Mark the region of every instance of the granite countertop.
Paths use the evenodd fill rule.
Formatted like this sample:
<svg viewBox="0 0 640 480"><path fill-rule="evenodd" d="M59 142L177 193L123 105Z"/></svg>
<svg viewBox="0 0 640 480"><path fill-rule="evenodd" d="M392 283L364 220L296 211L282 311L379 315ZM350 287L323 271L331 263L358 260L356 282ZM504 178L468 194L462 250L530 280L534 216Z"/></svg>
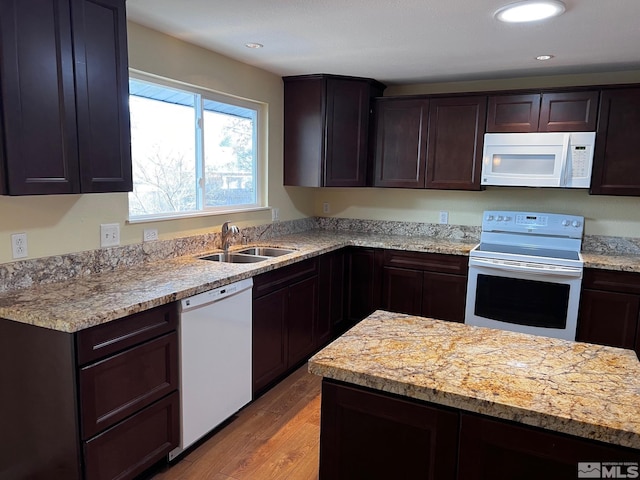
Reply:
<svg viewBox="0 0 640 480"><path fill-rule="evenodd" d="M381 311L377 311L319 352L309 360L309 371L317 375L366 387L550 430L640 450L640 362L633 351L616 348L529 335Z"/></svg>
<svg viewBox="0 0 640 480"><path fill-rule="evenodd" d="M397 235L316 229L299 233L278 236L255 244L270 246L279 246L296 249L294 253L255 264L236 264L203 261L197 258L211 252L204 251L198 254L132 265L106 272L79 276L72 279L20 288L0 293L0 317L20 322L71 333L193 295L347 246L357 246L460 255L467 255L478 241L420 235ZM640 272L640 256L613 257L599 254L585 255L585 266L590 267ZM250 245L235 247L231 250L246 248Z"/></svg>
<svg viewBox="0 0 640 480"><path fill-rule="evenodd" d="M75 279L14 290L0 294L0 317L20 322L71 333L164 304L191 296L211 289L313 257L348 245L404 249L431 252L466 255L475 244L438 239L434 240L400 236L319 231L286 235L258 244L296 249L294 253L257 263L241 264L206 261L197 258L212 252L205 252L123 268L108 272L79 277ZM231 251L246 248L251 245L235 246Z"/></svg>

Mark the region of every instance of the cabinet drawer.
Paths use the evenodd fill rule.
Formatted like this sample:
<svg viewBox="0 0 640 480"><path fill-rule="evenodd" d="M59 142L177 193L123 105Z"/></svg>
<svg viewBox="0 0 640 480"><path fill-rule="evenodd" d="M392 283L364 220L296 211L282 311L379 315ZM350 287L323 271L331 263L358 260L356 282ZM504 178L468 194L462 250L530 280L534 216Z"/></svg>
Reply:
<svg viewBox="0 0 640 480"><path fill-rule="evenodd" d="M624 293L640 294L640 274L632 272L627 272L593 269L586 268L584 272L583 282L582 287L586 288L609 291Z"/></svg>
<svg viewBox="0 0 640 480"><path fill-rule="evenodd" d="M178 354L177 333L173 332L81 369L79 377L82 438L86 439L112 425L178 388Z"/></svg>
<svg viewBox="0 0 640 480"><path fill-rule="evenodd" d="M78 364L83 365L89 362L117 352L134 345L168 332L177 328L178 317L177 302L175 302L147 310L124 318L78 332L77 337L77 348Z"/></svg>
<svg viewBox="0 0 640 480"><path fill-rule="evenodd" d="M270 293L290 284L316 274L318 270L317 258L313 258L269 272L254 277L253 294L253 298L258 298L266 294Z"/></svg>
<svg viewBox="0 0 640 480"><path fill-rule="evenodd" d="M464 275L467 275L468 263L468 257L463 255L453 255L415 252L396 250L385 250L384 257L384 265L389 266L403 268L408 268L421 270Z"/></svg>
<svg viewBox="0 0 640 480"><path fill-rule="evenodd" d="M131 479L164 457L170 451L179 445L179 395L177 391L139 412L121 423L92 439L84 444L86 476L86 480Z"/></svg>

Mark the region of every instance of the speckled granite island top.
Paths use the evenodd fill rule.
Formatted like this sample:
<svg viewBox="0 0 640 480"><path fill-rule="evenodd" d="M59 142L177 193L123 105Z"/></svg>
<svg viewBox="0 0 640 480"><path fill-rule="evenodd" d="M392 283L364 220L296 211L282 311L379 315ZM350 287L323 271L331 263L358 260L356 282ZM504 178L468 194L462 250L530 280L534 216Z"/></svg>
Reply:
<svg viewBox="0 0 640 480"><path fill-rule="evenodd" d="M617 445L640 449L640 362L633 351L615 348L496 330L381 311L377 311L314 356L309 361L309 371L320 376L451 407Z"/></svg>

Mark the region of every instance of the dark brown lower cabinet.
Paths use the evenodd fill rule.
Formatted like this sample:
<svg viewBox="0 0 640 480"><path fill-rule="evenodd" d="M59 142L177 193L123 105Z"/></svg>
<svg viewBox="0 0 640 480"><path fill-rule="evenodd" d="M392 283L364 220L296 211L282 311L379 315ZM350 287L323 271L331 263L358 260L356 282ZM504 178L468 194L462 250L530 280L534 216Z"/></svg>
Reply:
<svg viewBox="0 0 640 480"><path fill-rule="evenodd" d="M331 339L333 333L339 330L339 326L345 324L345 264L346 256L344 248L336 251L325 254L319 257L319 312L318 323L316 331L317 340L320 345L328 343Z"/></svg>
<svg viewBox="0 0 640 480"><path fill-rule="evenodd" d="M0 423L3 435L9 440L0 451L0 478L59 479L131 479L165 457L179 442L178 348L177 339L178 309L175 302L75 333L67 333L0 319L0 377L3 385L12 385L0 394Z"/></svg>
<svg viewBox="0 0 640 480"><path fill-rule="evenodd" d="M322 392L320 455L320 480L360 479L365 480L409 479L506 480L562 480L578 478L578 468L594 468L594 462L601 463L603 469L617 468L614 473L626 474L626 465L606 467L605 463L629 462L637 467L640 457L640 450L635 450L469 413L324 378ZM594 478L638 478L631 476L611 475Z"/></svg>
<svg viewBox="0 0 640 480"><path fill-rule="evenodd" d="M345 285L347 298L346 303L346 314L344 323L337 325L336 334L341 333L369 315L380 306L380 275L383 250L372 248L351 247L346 250L346 278Z"/></svg>
<svg viewBox="0 0 640 480"><path fill-rule="evenodd" d="M456 459L458 436L458 413L440 408L435 408L405 399L330 381L325 379L322 388L320 480L404 480L422 479L451 480L456 479Z"/></svg>
<svg viewBox="0 0 640 480"><path fill-rule="evenodd" d="M461 414L459 465L458 479L463 480L562 480L578 478L579 463L590 464L608 462L640 462L640 451L622 448L529 427L468 414ZM634 478L625 476L602 476L584 478ZM583 470L594 468L584 465ZM622 471L626 474L626 467L622 466Z"/></svg>
<svg viewBox="0 0 640 480"><path fill-rule="evenodd" d="M458 322L464 322L467 276L467 257L465 256L386 250L384 254L384 265L382 269L382 294L381 305L384 309L396 312Z"/></svg>
<svg viewBox="0 0 640 480"><path fill-rule="evenodd" d="M629 272L623 272L593 269L585 269L584 273L576 340L581 341L630 349L634 349L640 358L640 274Z"/></svg>
<svg viewBox="0 0 640 480"><path fill-rule="evenodd" d="M316 335L318 319L318 262L315 258L259 275L254 278L252 334L252 382L254 396L258 395L306 358L321 345Z"/></svg>

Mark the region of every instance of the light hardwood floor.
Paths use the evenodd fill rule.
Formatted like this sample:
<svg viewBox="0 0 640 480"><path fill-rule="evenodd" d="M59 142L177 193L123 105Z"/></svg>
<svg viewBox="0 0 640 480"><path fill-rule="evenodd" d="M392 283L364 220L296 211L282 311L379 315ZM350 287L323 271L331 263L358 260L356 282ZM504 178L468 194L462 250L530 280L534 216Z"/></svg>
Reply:
<svg viewBox="0 0 640 480"><path fill-rule="evenodd" d="M236 418L176 464L165 468L153 476L153 480L261 480L265 479L318 480L320 417L320 400L321 378L308 373L305 364L260 398L238 413Z"/></svg>

